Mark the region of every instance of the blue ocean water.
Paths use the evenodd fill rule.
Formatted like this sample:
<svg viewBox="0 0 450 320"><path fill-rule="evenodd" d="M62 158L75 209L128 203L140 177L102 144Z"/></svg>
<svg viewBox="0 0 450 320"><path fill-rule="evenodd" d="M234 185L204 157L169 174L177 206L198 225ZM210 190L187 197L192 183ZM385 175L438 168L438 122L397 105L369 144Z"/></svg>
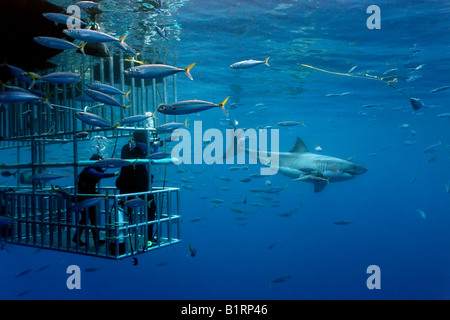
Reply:
<svg viewBox="0 0 450 320"><path fill-rule="evenodd" d="M131 27L130 38L139 39L140 26L158 19L168 20L169 43L165 45L169 61L183 68L195 62L192 81L180 73L178 77L178 100L199 99L219 103L229 96L227 107L231 119L236 119L242 128L272 126L282 121L305 121L304 126L280 127L280 151L289 151L300 136L312 153L320 145L322 154L347 159L367 168L367 172L348 181L331 183L321 192L314 193L312 184L293 180L280 174L267 178L240 182L251 174L259 173L260 165L249 165L248 170L230 171L231 165L182 165L183 173L176 173L177 167L170 167L167 172L168 184L181 187L182 244L139 256L139 266L133 266L130 260L114 261L16 246L0 251L0 299L255 299L284 300L311 299L448 299L450 295L450 264L448 228L450 224L449 120L441 115L450 112L449 90L431 91L450 84L450 38L449 33L450 3L443 1L263 1L256 0L222 1L190 0L182 2L163 1L163 9L153 15L104 13L105 25L120 34ZM204 128L228 129L228 125L220 109L189 115L190 122L202 120ZM367 74L382 77L393 73L399 81L392 84L407 95L421 100L426 106L414 112L408 98L381 81L347 76ZM68 265L98 269L82 273L81 290L69 290L66 285ZM270 65L240 71L229 68L232 63L248 59L263 60L268 57ZM381 29L370 30L366 23L370 15L365 11L371 4L380 7ZM367 267L379 265L381 289L367 288ZM270 184L274 187L287 187L277 194L263 195L250 191ZM435 153L423 152L427 147L439 143ZM195 257L188 256L189 244L198 251ZM116 1L116 11L125 6L126 1ZM14 154L2 154L2 159L13 158ZM157 169L156 178L163 176L163 169ZM211 199L223 199L224 203L214 204ZM71 1L52 1L67 6ZM323 72L303 65L342 74ZM17 277L24 269L32 272ZM55 156L65 151L54 149ZM284 281L270 282L285 276ZM235 213L240 208L244 213Z"/></svg>

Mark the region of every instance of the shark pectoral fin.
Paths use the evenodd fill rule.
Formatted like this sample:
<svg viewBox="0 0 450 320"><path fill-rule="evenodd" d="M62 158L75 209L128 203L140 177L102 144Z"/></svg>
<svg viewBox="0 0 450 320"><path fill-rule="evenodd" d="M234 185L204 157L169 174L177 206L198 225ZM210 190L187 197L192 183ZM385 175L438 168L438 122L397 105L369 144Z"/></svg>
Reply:
<svg viewBox="0 0 450 320"><path fill-rule="evenodd" d="M243 149L238 146L238 141L234 141L236 142L231 144L233 145L230 145L223 155L223 160L237 156L237 155L243 151Z"/></svg>
<svg viewBox="0 0 450 320"><path fill-rule="evenodd" d="M316 193L320 192L326 187L329 182L326 180L315 180L314 182L313 180L314 188L314 192Z"/></svg>

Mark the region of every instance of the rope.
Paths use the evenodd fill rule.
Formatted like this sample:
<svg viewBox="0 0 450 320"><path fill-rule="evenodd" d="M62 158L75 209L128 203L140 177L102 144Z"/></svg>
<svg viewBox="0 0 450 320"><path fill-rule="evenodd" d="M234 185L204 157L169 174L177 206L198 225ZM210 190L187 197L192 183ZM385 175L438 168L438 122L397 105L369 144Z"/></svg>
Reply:
<svg viewBox="0 0 450 320"><path fill-rule="evenodd" d="M354 75L347 73L342 73L330 71L314 67L309 65L301 64L301 66L305 67L322 72L326 73L355 78L365 79L372 80L376 80L382 82L395 90L404 96L411 100L411 97L392 85L391 83L395 82L399 82L397 78L387 81L386 79L393 77L393 76L382 77L374 76L369 74L359 75Z"/></svg>

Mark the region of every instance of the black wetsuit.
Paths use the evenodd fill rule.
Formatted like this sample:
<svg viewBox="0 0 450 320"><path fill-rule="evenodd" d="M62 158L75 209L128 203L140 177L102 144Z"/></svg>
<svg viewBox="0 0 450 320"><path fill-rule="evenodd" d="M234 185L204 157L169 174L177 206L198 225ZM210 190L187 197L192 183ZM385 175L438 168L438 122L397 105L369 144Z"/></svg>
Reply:
<svg viewBox="0 0 450 320"><path fill-rule="evenodd" d="M100 181L101 179L106 178L114 177L114 174L104 173L102 169L98 167L87 167L79 174L78 183L78 194L97 194L96 186ZM85 210L80 211L81 217L80 222L79 220L78 234L81 240L81 235L87 223L87 219ZM96 206L92 206L88 208L88 217L90 221L91 225L96 225ZM97 242L98 236L96 232L92 232L95 245ZM80 196L82 197L78 197L78 203L88 198ZM77 241L76 234L75 234L73 238L73 242ZM82 241L79 243L83 243Z"/></svg>
<svg viewBox="0 0 450 320"><path fill-rule="evenodd" d="M149 191L149 175L146 164L134 164L126 167L122 167L120 175L116 181L116 186L119 190L121 194L145 192ZM124 145L121 151L121 159L146 159L147 155L147 144L140 142L136 142L136 146L131 149L129 144ZM151 201L148 207L148 221L152 221L155 219L156 207L154 196L152 193L147 196L147 201ZM148 238L151 242L153 238L153 225L148 225ZM146 196L139 196L144 200ZM135 197L130 197L127 199L132 199ZM133 211L130 207L129 212Z"/></svg>

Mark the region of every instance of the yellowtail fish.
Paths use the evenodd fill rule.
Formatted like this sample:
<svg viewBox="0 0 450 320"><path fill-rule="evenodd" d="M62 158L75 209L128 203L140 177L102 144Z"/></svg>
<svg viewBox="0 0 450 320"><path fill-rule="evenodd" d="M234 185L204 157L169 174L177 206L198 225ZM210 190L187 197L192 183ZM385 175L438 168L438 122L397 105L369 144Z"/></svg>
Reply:
<svg viewBox="0 0 450 320"><path fill-rule="evenodd" d="M147 201L143 200L143 199L138 198L136 199L129 200L124 203L124 206L128 208L137 208L142 207L146 205L150 205L153 200L154 199Z"/></svg>
<svg viewBox="0 0 450 320"><path fill-rule="evenodd" d="M15 178L15 174L16 175L18 171L13 172L7 171L2 171L1 174L1 176L6 177L14 176Z"/></svg>
<svg viewBox="0 0 450 320"><path fill-rule="evenodd" d="M71 212L77 212L85 209L96 205L101 202L104 198L97 197L95 198L90 198L80 202L75 205L71 208Z"/></svg>
<svg viewBox="0 0 450 320"><path fill-rule="evenodd" d="M157 132L160 133L171 133L182 126L187 127L187 123L188 119L186 119L184 123L178 123L172 122L174 123L168 123L160 126L156 128Z"/></svg>
<svg viewBox="0 0 450 320"><path fill-rule="evenodd" d="M78 82L81 81L81 76L78 75L70 72L55 72L44 76L41 76L30 73L29 74L33 81L30 85L29 89L31 89L36 83L47 82L54 84L73 84Z"/></svg>
<svg viewBox="0 0 450 320"><path fill-rule="evenodd" d="M107 120L95 114L84 112L80 112L76 114L77 118L83 122L94 126L106 128L117 128L121 124L114 126Z"/></svg>
<svg viewBox="0 0 450 320"><path fill-rule="evenodd" d="M47 181L67 177L71 174L64 175L55 173L42 173L38 174L31 176L31 180L34 181Z"/></svg>
<svg viewBox="0 0 450 320"><path fill-rule="evenodd" d="M3 66L3 65L7 66L13 76L14 77L20 81L29 84L33 82L33 79L29 76L30 73L25 71L17 67L6 64L1 65ZM33 73L30 74L32 74L38 76L37 74Z"/></svg>
<svg viewBox="0 0 450 320"><path fill-rule="evenodd" d="M120 120L120 122L122 125L133 124L141 122L146 120L152 116L149 115L134 115L136 116L131 116Z"/></svg>
<svg viewBox="0 0 450 320"><path fill-rule="evenodd" d="M227 117L227 113L225 109L225 105L229 98L227 97L221 104L217 104L210 102L198 100L191 100L183 101L167 104L159 105L158 112L169 115L181 115L195 113L206 110L216 107L220 108Z"/></svg>
<svg viewBox="0 0 450 320"><path fill-rule="evenodd" d="M125 43L125 39L126 39L128 35L129 34L125 35L118 41L113 42L117 47L126 53L127 53L133 57L137 57L138 54L127 44Z"/></svg>
<svg viewBox="0 0 450 320"><path fill-rule="evenodd" d="M51 185L51 190L56 193L64 199L70 199L71 195L69 192L60 187L59 186L57 190L55 187L52 183Z"/></svg>
<svg viewBox="0 0 450 320"><path fill-rule="evenodd" d="M128 100L128 96L131 92L131 90L125 93L118 89L112 86L100 83L90 83L86 85L89 89L97 91L105 94L114 95L125 95Z"/></svg>
<svg viewBox="0 0 450 320"><path fill-rule="evenodd" d="M160 64L144 65L130 68L124 71L125 75L130 77L144 79L155 79L164 78L171 75L183 72L187 75L189 79L193 80L192 76L189 71L194 67L196 63L194 63L189 66L183 69L171 66Z"/></svg>
<svg viewBox="0 0 450 320"><path fill-rule="evenodd" d="M85 94L98 102L105 103L103 104L120 107L126 109L132 106L131 105L125 106L124 106L117 101L113 98L106 94L99 91L97 91L90 89L84 90Z"/></svg>
<svg viewBox="0 0 450 320"><path fill-rule="evenodd" d="M109 159L105 159L96 161L94 165L102 168L119 168L132 165L136 163L138 159L137 159L133 162L127 160L116 158L111 158Z"/></svg>
<svg viewBox="0 0 450 320"><path fill-rule="evenodd" d="M68 21L73 23L78 24L82 27L84 27L88 25L87 23L73 16L67 15L68 14L54 13L43 13L42 15L47 19L51 21L55 22L56 26L58 24L67 25Z"/></svg>
<svg viewBox="0 0 450 320"><path fill-rule="evenodd" d="M72 38L83 41L88 42L97 43L120 42L122 41L122 39L117 38L102 32L101 31L85 29L64 29L63 33Z"/></svg>
<svg viewBox="0 0 450 320"><path fill-rule="evenodd" d="M230 68L237 69L245 69L257 66L263 64L264 64L269 67L268 60L271 58L269 57L263 61L259 61L251 59L235 63L231 65L230 64Z"/></svg>
<svg viewBox="0 0 450 320"><path fill-rule="evenodd" d="M44 101L51 109L52 107L48 99L52 96L52 92L47 95L44 97L40 97L30 92L20 91L2 91L4 92L0 92L0 104L7 103L26 103L31 102Z"/></svg>
<svg viewBox="0 0 450 320"><path fill-rule="evenodd" d="M80 49L84 56L84 53L85 55L84 48L87 43L85 43L79 46L73 43L66 40L52 37L36 37L32 39L39 44L46 47L59 50L73 50Z"/></svg>
<svg viewBox="0 0 450 320"><path fill-rule="evenodd" d="M153 153L148 156L147 158L153 160L166 159L170 157L171 155L171 153L163 152L156 152L158 153Z"/></svg>

